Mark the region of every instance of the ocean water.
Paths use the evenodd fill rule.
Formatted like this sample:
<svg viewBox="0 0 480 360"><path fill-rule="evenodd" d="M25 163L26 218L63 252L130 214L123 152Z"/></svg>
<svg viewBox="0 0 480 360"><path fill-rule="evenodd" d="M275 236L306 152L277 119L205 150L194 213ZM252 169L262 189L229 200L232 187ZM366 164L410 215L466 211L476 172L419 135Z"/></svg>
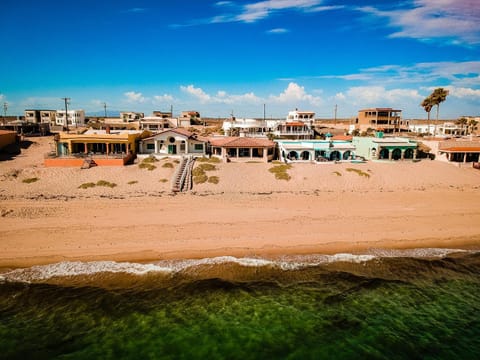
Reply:
<svg viewBox="0 0 480 360"><path fill-rule="evenodd" d="M480 359L480 252L437 249L418 249L409 251L376 251L363 255L350 254L293 256L271 259L226 257L196 260L161 261L144 264L106 262L68 262L15 270L5 269L0 275L0 359Z"/></svg>

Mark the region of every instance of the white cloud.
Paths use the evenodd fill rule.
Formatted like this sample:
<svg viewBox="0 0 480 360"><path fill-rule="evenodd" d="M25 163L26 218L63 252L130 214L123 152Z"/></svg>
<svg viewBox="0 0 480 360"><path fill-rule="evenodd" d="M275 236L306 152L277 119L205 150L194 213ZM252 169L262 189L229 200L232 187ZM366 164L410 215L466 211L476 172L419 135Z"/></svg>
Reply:
<svg viewBox="0 0 480 360"><path fill-rule="evenodd" d="M253 92L242 94L229 94L225 91L221 90L216 93L216 95L211 95L205 92L203 89L195 87L194 85L189 85L187 86L181 86L180 89L184 92L196 98L200 103L205 104L213 104L217 103L230 104L253 103L258 103L262 100L256 96Z"/></svg>
<svg viewBox="0 0 480 360"><path fill-rule="evenodd" d="M297 11L307 13L336 10L345 6L321 6L324 0L266 0L264 1L259 1L243 5L229 1L220 1L214 4L220 8L227 8L232 12L216 15L210 18L196 19L188 21L183 24L171 24L170 27L176 28L200 25L234 22L240 22L251 23L262 20L276 13L283 11Z"/></svg>
<svg viewBox="0 0 480 360"><path fill-rule="evenodd" d="M275 29L268 30L267 33L272 34L281 34L288 33L289 31L288 29L282 28L273 28Z"/></svg>
<svg viewBox="0 0 480 360"><path fill-rule="evenodd" d="M291 82L287 87L281 94L277 95L270 95L269 99L274 102L290 104L294 105L303 102L309 104L309 105L320 106L323 102L321 98L307 93L303 86L298 85L297 83Z"/></svg>
<svg viewBox="0 0 480 360"><path fill-rule="evenodd" d="M201 88L197 88L193 85L189 85L187 86L180 86L181 91L185 92L190 95L196 98L202 103L206 103L210 101L211 100L211 96L204 92Z"/></svg>
<svg viewBox="0 0 480 360"><path fill-rule="evenodd" d="M144 98L142 94L143 93L131 91L129 92L125 92L124 95L127 99L127 102L132 103L144 103L146 100L145 96Z"/></svg>
<svg viewBox="0 0 480 360"><path fill-rule="evenodd" d="M157 103L172 102L174 101L174 97L168 94L164 94L162 95L157 95L153 96L153 100L152 100L154 104Z"/></svg>
<svg viewBox="0 0 480 360"><path fill-rule="evenodd" d="M359 10L374 17L383 18L387 18L389 22L389 26L400 30L391 33L390 38L403 37L423 40L442 39L450 39L450 43L455 45L462 44L476 44L480 43L480 29L478 25L480 17L480 7L477 0L414 0L412 8L407 8L392 10L383 10L373 7L360 7Z"/></svg>
<svg viewBox="0 0 480 360"><path fill-rule="evenodd" d="M354 104L362 106L372 106L381 107L383 103L387 103L389 105L393 105L401 103L405 103L405 101L413 101L417 102L424 98L419 93L417 89L397 89L387 90L381 86L360 86L358 87L352 87L347 90L346 95L342 94L341 96Z"/></svg>
<svg viewBox="0 0 480 360"><path fill-rule="evenodd" d="M480 100L480 89L475 89L462 87L446 86L445 88L450 91L449 92L449 96L450 96L462 99L464 98L468 98Z"/></svg>
<svg viewBox="0 0 480 360"><path fill-rule="evenodd" d="M318 6L323 0L267 0L245 5L242 13L236 16L236 20L246 22L254 22L263 19L267 17L273 12L287 9L306 10Z"/></svg>
<svg viewBox="0 0 480 360"><path fill-rule="evenodd" d="M458 87L476 87L480 86L480 61L471 61L467 62L440 62L420 63L412 65L386 65L363 69L357 74L338 75L329 75L314 77L316 78L339 79L349 81L363 81L370 85L383 84L419 84L419 87L431 84L437 85L439 81L445 82Z"/></svg>

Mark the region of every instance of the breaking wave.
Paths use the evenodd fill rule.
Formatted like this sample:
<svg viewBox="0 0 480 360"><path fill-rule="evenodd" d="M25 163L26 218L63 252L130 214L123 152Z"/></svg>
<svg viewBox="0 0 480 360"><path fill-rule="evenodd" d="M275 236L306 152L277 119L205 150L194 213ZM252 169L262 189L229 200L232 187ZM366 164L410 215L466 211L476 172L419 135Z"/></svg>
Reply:
<svg viewBox="0 0 480 360"><path fill-rule="evenodd" d="M19 282L39 282L60 277L64 278L69 277L88 276L100 274L125 274L137 276L159 274L170 276L184 272L191 274L197 269L208 267L212 268L230 265L234 265L244 268L264 268L277 269L282 271L297 270L323 265L338 263L363 264L375 259L388 258L441 258L453 253L474 253L475 251L452 249L426 248L424 249L394 250L386 249L373 249L367 254L356 254L342 253L331 255L318 254L302 255L290 255L273 259L246 257L239 258L231 256L226 256L198 259L170 260L162 260L145 264L126 262L104 261L81 262L77 261L71 262L67 261L46 265L40 265L22 269L17 269L0 274L0 281Z"/></svg>

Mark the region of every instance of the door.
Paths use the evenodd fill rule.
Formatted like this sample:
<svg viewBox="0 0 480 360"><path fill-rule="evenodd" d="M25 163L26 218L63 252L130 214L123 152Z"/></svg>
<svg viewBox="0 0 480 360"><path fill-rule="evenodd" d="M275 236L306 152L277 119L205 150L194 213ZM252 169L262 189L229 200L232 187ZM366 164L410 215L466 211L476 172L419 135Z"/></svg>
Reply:
<svg viewBox="0 0 480 360"><path fill-rule="evenodd" d="M168 145L168 154L177 154L177 149L176 145Z"/></svg>

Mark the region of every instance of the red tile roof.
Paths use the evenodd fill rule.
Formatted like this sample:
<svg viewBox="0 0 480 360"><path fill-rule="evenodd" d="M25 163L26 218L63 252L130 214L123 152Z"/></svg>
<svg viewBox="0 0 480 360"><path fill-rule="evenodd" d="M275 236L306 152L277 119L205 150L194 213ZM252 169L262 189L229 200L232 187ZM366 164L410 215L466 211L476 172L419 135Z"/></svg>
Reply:
<svg viewBox="0 0 480 360"><path fill-rule="evenodd" d="M213 146L222 147L242 147L247 148L252 147L250 148L259 147L272 147L276 144L272 141L267 139L263 139L246 137L226 137L218 138L212 137L208 139Z"/></svg>
<svg viewBox="0 0 480 360"><path fill-rule="evenodd" d="M441 151L450 152L479 152L480 154L480 147L451 147L447 148L443 148L439 150Z"/></svg>

